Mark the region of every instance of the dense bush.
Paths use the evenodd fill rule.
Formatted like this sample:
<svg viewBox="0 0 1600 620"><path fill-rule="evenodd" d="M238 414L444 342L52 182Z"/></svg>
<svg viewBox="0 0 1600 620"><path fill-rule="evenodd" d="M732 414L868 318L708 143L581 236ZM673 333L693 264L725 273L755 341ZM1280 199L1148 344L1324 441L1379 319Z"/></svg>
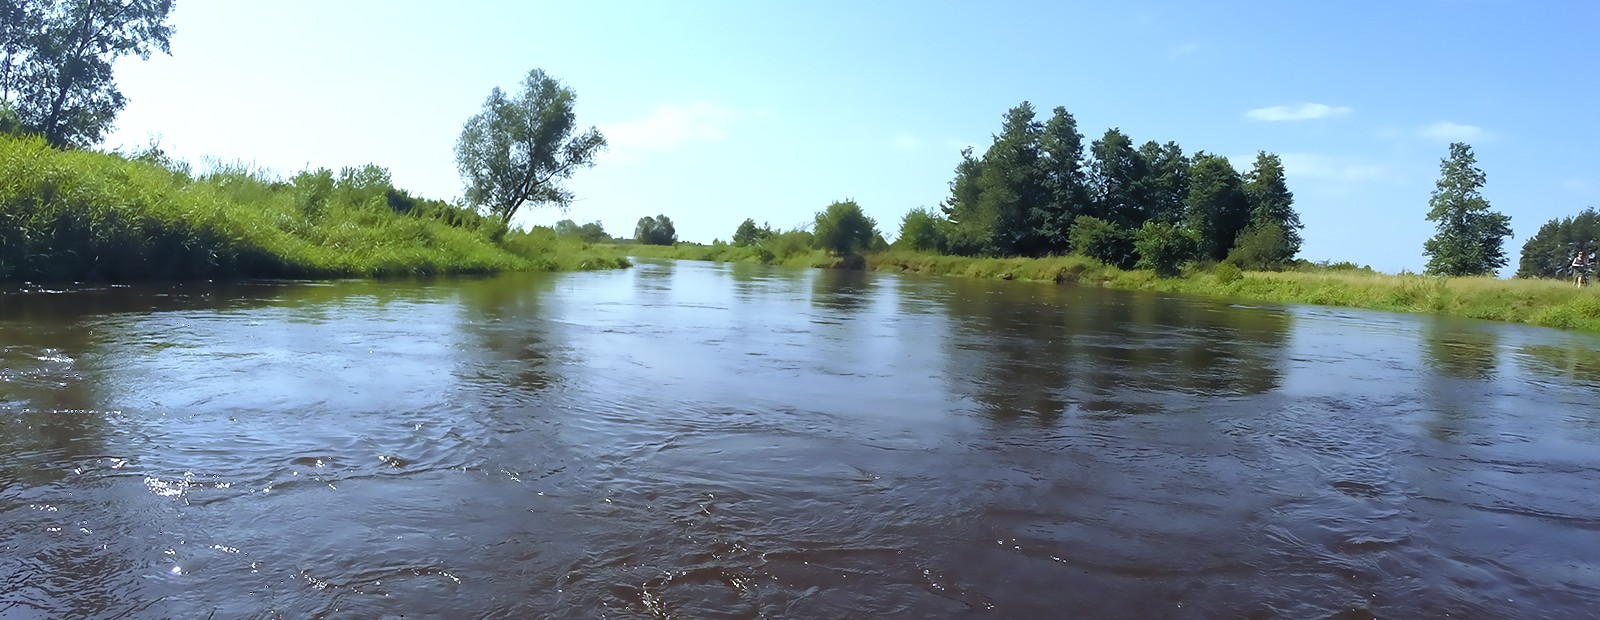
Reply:
<svg viewBox="0 0 1600 620"><path fill-rule="evenodd" d="M860 251L870 249L874 238L878 234L875 221L864 214L859 205L851 200L847 200L833 203L815 216L814 241L817 247L841 256L856 253Z"/></svg>
<svg viewBox="0 0 1600 620"><path fill-rule="evenodd" d="M1154 270L1160 277L1172 277L1178 275L1183 264L1194 259L1199 252L1199 244L1197 238L1191 231L1171 223L1152 221L1147 221L1136 234L1135 246L1139 256L1137 267Z"/></svg>
<svg viewBox="0 0 1600 620"><path fill-rule="evenodd" d="M1076 218L1070 229L1069 238L1073 251L1077 253L1123 269L1132 268L1138 257L1135 251L1134 236L1132 232L1120 228L1110 222L1091 216L1081 216Z"/></svg>

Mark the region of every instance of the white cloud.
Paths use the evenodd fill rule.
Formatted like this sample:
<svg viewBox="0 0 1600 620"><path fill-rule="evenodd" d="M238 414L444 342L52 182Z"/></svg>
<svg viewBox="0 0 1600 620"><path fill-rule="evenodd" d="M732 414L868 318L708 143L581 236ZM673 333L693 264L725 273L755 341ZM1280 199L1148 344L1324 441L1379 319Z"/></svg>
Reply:
<svg viewBox="0 0 1600 620"><path fill-rule="evenodd" d="M921 140L914 135L907 133L900 133L894 139L892 143L895 149L906 150L914 150L920 147L922 143Z"/></svg>
<svg viewBox="0 0 1600 620"><path fill-rule="evenodd" d="M1424 137L1442 142L1464 142L1474 140L1486 139L1489 135L1483 128L1474 125L1453 123L1448 121L1439 121L1419 129L1419 134Z"/></svg>
<svg viewBox="0 0 1600 620"><path fill-rule="evenodd" d="M643 119L600 126L608 142L608 155L623 159L635 157L644 152L669 150L693 142L719 141L727 137L729 124L735 119L735 113L730 109L710 103L699 102L684 106L666 105L660 107Z"/></svg>
<svg viewBox="0 0 1600 620"><path fill-rule="evenodd" d="M1566 179L1562 183L1562 187L1568 191L1576 193L1588 193L1593 189L1594 185L1587 180L1582 178L1575 177Z"/></svg>
<svg viewBox="0 0 1600 620"><path fill-rule="evenodd" d="M1307 153L1287 153L1280 156L1288 176L1292 178L1320 179L1348 183L1375 181L1393 178L1392 170L1388 166L1359 160L1354 158Z"/></svg>
<svg viewBox="0 0 1600 620"><path fill-rule="evenodd" d="M1317 103L1301 103L1290 105L1283 105L1254 109L1245 113L1246 118L1270 122L1312 120L1348 115L1353 110L1345 106L1333 106Z"/></svg>

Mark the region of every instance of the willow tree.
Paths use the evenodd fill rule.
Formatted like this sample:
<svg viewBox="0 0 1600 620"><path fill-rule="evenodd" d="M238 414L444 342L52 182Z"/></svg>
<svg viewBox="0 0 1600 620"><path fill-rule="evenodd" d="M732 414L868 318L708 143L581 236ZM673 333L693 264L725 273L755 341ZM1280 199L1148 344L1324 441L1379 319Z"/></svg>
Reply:
<svg viewBox="0 0 1600 620"><path fill-rule="evenodd" d="M456 145L456 162L466 186L466 197L469 202L508 224L523 204L554 205L564 209L573 200L573 194L561 184L579 169L592 167L596 155L607 145L604 136L593 126L578 132L574 114L575 92L538 69L533 69L522 81L520 92L509 96L498 88L493 89L481 112L467 121Z"/></svg>

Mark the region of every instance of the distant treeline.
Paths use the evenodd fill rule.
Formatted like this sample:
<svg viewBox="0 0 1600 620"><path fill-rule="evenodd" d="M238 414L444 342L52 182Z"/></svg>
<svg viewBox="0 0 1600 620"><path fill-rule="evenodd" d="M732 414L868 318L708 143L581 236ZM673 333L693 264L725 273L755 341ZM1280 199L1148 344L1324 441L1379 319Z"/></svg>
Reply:
<svg viewBox="0 0 1600 620"><path fill-rule="evenodd" d="M1228 261L1245 268L1272 268L1290 262L1299 251L1301 225L1279 156L1259 152L1251 170L1242 176L1225 157L1201 151L1189 157L1177 143L1149 141L1138 147L1119 129L1111 128L1086 151L1074 117L1063 107L1055 107L1048 121L1038 122L1032 104L1025 102L1007 111L1000 131L981 157L966 148L950 185L950 195L937 211L916 208L905 216L898 243L910 249L959 255L1022 256L1081 254L1124 268L1145 267L1170 275L1187 261Z"/></svg>

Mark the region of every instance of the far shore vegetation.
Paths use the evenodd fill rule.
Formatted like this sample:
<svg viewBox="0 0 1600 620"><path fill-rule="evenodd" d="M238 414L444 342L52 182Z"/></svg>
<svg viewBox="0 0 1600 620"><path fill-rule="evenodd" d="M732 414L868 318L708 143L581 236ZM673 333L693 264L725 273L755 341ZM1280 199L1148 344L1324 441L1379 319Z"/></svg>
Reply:
<svg viewBox="0 0 1600 620"><path fill-rule="evenodd" d="M117 58L170 52L172 1L123 3L111 10L97 2L30 0L1 6L0 51L0 282L111 281L277 277L298 278L405 276L531 270L578 270L628 267L625 255L546 228L519 229L510 224L523 205L568 206L574 197L561 183L592 163L607 141L594 127L579 129L574 112L575 92L539 69L531 70L513 93L493 89L480 112L467 120L455 146L456 163L465 185L465 202L453 203L415 196L394 186L387 170L376 165L303 171L286 177L247 165L214 164L199 172L165 154L157 143L133 153L94 151L125 104L111 71Z"/></svg>
<svg viewBox="0 0 1600 620"><path fill-rule="evenodd" d="M1438 233L1423 245L1429 259L1425 273L1382 274L1354 263L1315 263L1298 258L1302 228L1279 156L1261 151L1247 172L1240 173L1226 158L1201 151L1189 157L1176 143L1148 141L1139 147L1116 127L1085 148L1072 114L1057 106L1046 123L1035 120L1033 107L1025 102L1007 112L1000 132L982 157L966 149L950 183L950 197L937 209L915 208L904 215L896 241L889 245L853 201L839 202L818 213L813 226L780 231L746 218L726 241L706 245L657 240L617 248L640 257L747 262L802 267L846 267L900 273L1042 281L1172 293L1208 295L1258 302L1301 303L1456 316L1600 332L1600 295L1578 286L1572 257L1593 252L1600 219L1593 210L1547 224L1524 246L1517 280L1497 280L1492 274L1509 262L1503 244L1510 235L1509 217L1492 210L1480 191L1486 179L1469 144L1451 144L1425 218L1437 223Z"/></svg>

